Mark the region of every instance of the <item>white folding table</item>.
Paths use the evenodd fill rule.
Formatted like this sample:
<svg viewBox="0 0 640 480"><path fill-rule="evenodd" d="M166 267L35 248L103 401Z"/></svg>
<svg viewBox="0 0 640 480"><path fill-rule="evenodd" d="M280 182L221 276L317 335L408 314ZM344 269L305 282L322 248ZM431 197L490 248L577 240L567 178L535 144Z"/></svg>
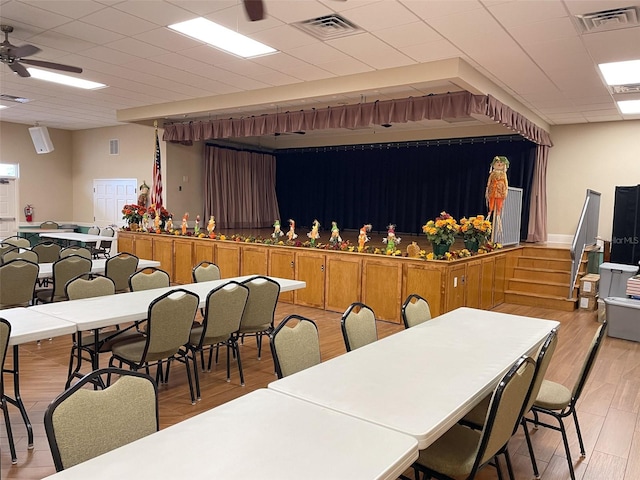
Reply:
<svg viewBox="0 0 640 480"><path fill-rule="evenodd" d="M466 308L459 308L415 327L403 331L269 384L270 389L410 435L417 439L420 449L426 448L438 438L483 398L493 390L499 380L520 356L533 353L553 328L557 328L559 322Z"/></svg>
<svg viewBox="0 0 640 480"><path fill-rule="evenodd" d="M28 448L33 448L33 430L21 397L19 381L19 364L18 345L42 339L76 333L76 324L71 322L36 311L31 307L27 308L19 307L4 310L0 310L0 317L8 320L11 325L11 332L8 346L13 346L13 367L4 371L13 375L14 385L14 398L7 396L7 400L19 409L26 426L28 434Z"/></svg>
<svg viewBox="0 0 640 480"><path fill-rule="evenodd" d="M40 269L38 274L38 278L50 278L52 275L53 263L39 263ZM91 272L104 274L107 259L92 259L92 265ZM155 260L139 259L138 270L150 267L156 267L160 266L160 262Z"/></svg>
<svg viewBox="0 0 640 480"><path fill-rule="evenodd" d="M63 240L67 246L73 241L74 242L88 243L86 242L96 243L96 247L100 246L100 241L110 241L115 242L117 239L115 233L113 237L102 235L98 235L70 232L55 232L51 233L41 233L40 238L47 238Z"/></svg>
<svg viewBox="0 0 640 480"><path fill-rule="evenodd" d="M236 399L124 446L46 478L53 480L135 478L173 479L178 478L200 479L221 478L228 480L244 479L319 480L342 478L394 480L418 458L417 441L412 437L265 389L259 389Z"/></svg>

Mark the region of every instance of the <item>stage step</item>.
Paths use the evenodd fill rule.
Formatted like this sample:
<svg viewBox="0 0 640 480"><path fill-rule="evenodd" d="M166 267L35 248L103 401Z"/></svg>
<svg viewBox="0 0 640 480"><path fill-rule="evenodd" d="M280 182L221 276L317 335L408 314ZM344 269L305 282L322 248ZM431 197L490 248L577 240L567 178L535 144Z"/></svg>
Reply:
<svg viewBox="0 0 640 480"><path fill-rule="evenodd" d="M560 270L544 268L523 267L517 266L514 269L514 278L518 279L531 280L542 282L563 283L568 286L570 281L571 275L570 270Z"/></svg>
<svg viewBox="0 0 640 480"><path fill-rule="evenodd" d="M568 283L557 283L546 281L533 280L516 278L512 278L507 281L507 290L514 292L521 292L526 293L555 296L560 297L566 297L568 293ZM574 286L573 292L572 296L577 298L579 293L578 290L578 286Z"/></svg>
<svg viewBox="0 0 640 480"><path fill-rule="evenodd" d="M505 292L505 302L519 305L534 306L564 311L572 311L576 310L578 301L577 298L567 299L566 297L546 295L507 290Z"/></svg>

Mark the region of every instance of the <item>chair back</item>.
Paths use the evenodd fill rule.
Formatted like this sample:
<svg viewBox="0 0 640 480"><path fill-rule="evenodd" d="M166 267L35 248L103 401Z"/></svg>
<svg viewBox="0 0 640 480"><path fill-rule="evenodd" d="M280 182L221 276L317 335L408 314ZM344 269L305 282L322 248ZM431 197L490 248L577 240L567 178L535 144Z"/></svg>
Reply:
<svg viewBox="0 0 640 480"><path fill-rule="evenodd" d="M42 223L41 222L40 227L42 229L57 229L59 228L59 224L53 221L46 221Z"/></svg>
<svg viewBox="0 0 640 480"><path fill-rule="evenodd" d="M39 265L24 259L14 259L0 266L0 309L22 306L28 306L34 295L34 291L39 271Z"/></svg>
<svg viewBox="0 0 640 480"><path fill-rule="evenodd" d="M52 298L57 297L66 298L65 289L67 282L77 276L84 273L90 273L92 266L92 261L84 257L76 255L71 255L58 260L52 265L53 287Z"/></svg>
<svg viewBox="0 0 640 480"><path fill-rule="evenodd" d="M86 248L78 246L69 246L61 250L59 254L59 258L64 258L68 256L75 255L89 259L93 258L90 250Z"/></svg>
<svg viewBox="0 0 640 480"><path fill-rule="evenodd" d="M27 249L31 247L31 244L29 240L25 238L17 236L11 236L13 237L8 237L2 240L2 243L6 245L11 245L15 247L23 248L27 248Z"/></svg>
<svg viewBox="0 0 640 480"><path fill-rule="evenodd" d="M8 345L10 337L11 331L11 325L8 320L0 317L0 371L4 371L4 365L8 349ZM4 394L3 383L3 375L0 375L0 394Z"/></svg>
<svg viewBox="0 0 640 480"><path fill-rule="evenodd" d="M528 395L523 414L526 414L532 407L538 395L549 365L558 342L557 334L557 330L553 329L549 334L543 343L538 352L533 380L530 393Z"/></svg>
<svg viewBox="0 0 640 480"><path fill-rule="evenodd" d="M100 235L100 228L97 226L93 226L88 229L87 233L91 235Z"/></svg>
<svg viewBox="0 0 640 480"><path fill-rule="evenodd" d="M105 227L102 231L102 236L110 237L114 237L115 236L115 232L113 228L109 226L107 227ZM102 243L106 242L103 240L101 240ZM110 244L110 240L108 243Z"/></svg>
<svg viewBox="0 0 640 480"><path fill-rule="evenodd" d="M115 294L115 283L109 278L99 274L87 273L79 275L68 281L65 287L65 292L68 299L73 300L103 296Z"/></svg>
<svg viewBox="0 0 640 480"><path fill-rule="evenodd" d="M60 252L62 248L61 246L53 242L49 241L46 241L39 243L32 247L30 251L36 252L38 255L39 263L53 263L60 258Z"/></svg>
<svg viewBox="0 0 640 480"><path fill-rule="evenodd" d="M263 276L256 276L242 282L249 290L249 295L245 309L241 320L240 331L266 328L273 327L275 311L280 290L280 285L273 280Z"/></svg>
<svg viewBox="0 0 640 480"><path fill-rule="evenodd" d="M14 245L7 243L0 243L0 265L2 262L2 258L4 254L8 252L18 248Z"/></svg>
<svg viewBox="0 0 640 480"><path fill-rule="evenodd" d="M188 344L191 330L199 304L199 296L192 292L178 288L165 293L152 301L148 310L148 317L146 343L141 359L140 365L146 362L152 362L173 356L182 347Z"/></svg>
<svg viewBox="0 0 640 480"><path fill-rule="evenodd" d="M536 366L535 361L529 357L521 357L511 368L498 384L492 396L484 427L481 434L478 452L470 478L473 478L473 474L482 466L488 462L505 447L521 420L526 400L531 387Z"/></svg>
<svg viewBox="0 0 640 480"><path fill-rule="evenodd" d="M599 352L609 323L605 320L599 327L593 338L579 376L572 391L572 403L576 403L579 398L587 381Z"/></svg>
<svg viewBox="0 0 640 480"><path fill-rule="evenodd" d="M206 339L213 339L217 338L228 337L239 329L240 324L249 294L249 289L245 286L233 281L227 283L210 291L207 296L206 304L203 322L203 331L200 343L197 348L202 348L202 345L207 344Z"/></svg>
<svg viewBox="0 0 640 480"><path fill-rule="evenodd" d="M44 416L45 429L55 466L58 472L137 440L158 431L159 425L158 416L157 388L155 383L148 375L138 372L109 368L91 372L57 397L48 407ZM82 388L88 384L94 384L108 375L119 375L118 379L105 389L99 390Z"/></svg>
<svg viewBox="0 0 640 480"><path fill-rule="evenodd" d="M22 259L38 264L39 262L39 257L37 253L33 251L29 250L22 250L22 252L20 248L16 248L5 253L2 257L2 263L7 263L13 260L18 259Z"/></svg>
<svg viewBox="0 0 640 480"><path fill-rule="evenodd" d="M117 292L122 292L129 289L129 277L138 270L139 258L135 255L124 252L112 257L108 258L105 263L105 275L113 280Z"/></svg>
<svg viewBox="0 0 640 480"><path fill-rule="evenodd" d="M132 292L166 287L170 287L170 276L166 271L153 267L149 267L131 274L128 280L129 287Z"/></svg>
<svg viewBox="0 0 640 480"><path fill-rule="evenodd" d="M377 332L375 315L372 309L363 303L355 302L349 306L343 315L341 321L341 326L343 337L347 352L377 341Z"/></svg>
<svg viewBox="0 0 640 480"><path fill-rule="evenodd" d="M319 338L316 324L310 319L297 315L289 315L278 325L270 335L270 345L278 378L282 378L293 374L315 365L321 362ZM287 323L295 321L299 322L292 329Z"/></svg>
<svg viewBox="0 0 640 480"><path fill-rule="evenodd" d="M426 299L417 294L412 294L407 297L401 309L401 314L405 329L415 326L431 319L432 318L429 304Z"/></svg>
<svg viewBox="0 0 640 480"><path fill-rule="evenodd" d="M192 275L193 279L195 283L215 280L219 280L221 278L220 271L219 267L214 263L206 261L202 261L192 269Z"/></svg>

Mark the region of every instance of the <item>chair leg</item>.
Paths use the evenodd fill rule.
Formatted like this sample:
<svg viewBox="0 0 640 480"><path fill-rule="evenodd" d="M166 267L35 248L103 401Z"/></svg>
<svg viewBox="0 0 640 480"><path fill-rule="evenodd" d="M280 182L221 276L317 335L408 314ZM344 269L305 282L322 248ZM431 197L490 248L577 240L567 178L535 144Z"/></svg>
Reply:
<svg viewBox="0 0 640 480"><path fill-rule="evenodd" d="M507 466L507 470L509 475L509 479L511 480L515 480L515 478L509 453L508 448L505 448L503 454L505 457L506 462Z"/></svg>
<svg viewBox="0 0 640 480"><path fill-rule="evenodd" d="M256 337L258 353L258 360L262 359L261 358L262 339L262 334L257 332Z"/></svg>
<svg viewBox="0 0 640 480"><path fill-rule="evenodd" d="M187 376L189 387L192 405L196 405L196 399L195 399L193 382L190 369L188 356L184 355L184 360ZM196 368L195 364L193 368Z"/></svg>
<svg viewBox="0 0 640 480"><path fill-rule="evenodd" d="M581 456L585 458L586 454L585 449L581 433L577 416L577 413L575 409L573 409L572 412L576 429L578 439L580 448Z"/></svg>
<svg viewBox="0 0 640 480"><path fill-rule="evenodd" d="M565 449L568 465L570 473L571 480L575 480L575 474L569 446L566 429L565 428L564 423L561 417L556 417L559 423L563 442Z"/></svg>
<svg viewBox="0 0 640 480"><path fill-rule="evenodd" d="M493 459L494 463L495 461L495 466L497 474L498 480L503 480L503 477L501 468L499 460L499 457L496 455Z"/></svg>
<svg viewBox="0 0 640 480"><path fill-rule="evenodd" d="M199 379L199 375L197 366L196 353L195 349L191 349L193 357L194 373L195 384L196 394L197 400L200 401L201 399L201 392ZM187 359L188 361L188 356Z"/></svg>
<svg viewBox="0 0 640 480"><path fill-rule="evenodd" d="M540 477L534 452L529 433L525 419L523 418L521 423L524 431L525 438L529 452L535 479L539 479Z"/></svg>
<svg viewBox="0 0 640 480"><path fill-rule="evenodd" d="M1 397L1 407L3 411L4 415L5 426L7 434L10 451L12 464L17 464L17 456L11 426L8 409L8 405L5 397L3 393L0 393Z"/></svg>
<svg viewBox="0 0 640 480"><path fill-rule="evenodd" d="M237 358L237 362L238 366L241 385L241 386L245 386L245 384L242 366L241 361L240 352L237 343L236 344L234 340L232 344L232 349L235 354L236 354Z"/></svg>
<svg viewBox="0 0 640 480"><path fill-rule="evenodd" d="M230 348L228 343L227 342L226 349L226 357L227 377L227 382L230 382Z"/></svg>

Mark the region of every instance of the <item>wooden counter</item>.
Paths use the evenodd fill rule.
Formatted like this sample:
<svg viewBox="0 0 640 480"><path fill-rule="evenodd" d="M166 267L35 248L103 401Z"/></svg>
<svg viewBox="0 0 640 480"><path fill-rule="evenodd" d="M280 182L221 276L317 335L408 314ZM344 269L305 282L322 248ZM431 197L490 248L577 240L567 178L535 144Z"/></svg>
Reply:
<svg viewBox="0 0 640 480"><path fill-rule="evenodd" d="M427 299L433 315L439 315L462 306L490 309L504 301L505 282L522 247L517 247L452 261L428 261L410 258L285 246L215 240L200 238L120 231L118 235L119 251L132 253L140 257L159 261L162 269L168 271L174 283L188 283L192 282L191 269L203 260L215 262L219 267L223 278L252 274L269 275L306 281L306 289L283 293L279 299L284 302L342 312L353 302L359 301L371 306L378 319L399 323L402 303L410 293L416 293Z"/></svg>

